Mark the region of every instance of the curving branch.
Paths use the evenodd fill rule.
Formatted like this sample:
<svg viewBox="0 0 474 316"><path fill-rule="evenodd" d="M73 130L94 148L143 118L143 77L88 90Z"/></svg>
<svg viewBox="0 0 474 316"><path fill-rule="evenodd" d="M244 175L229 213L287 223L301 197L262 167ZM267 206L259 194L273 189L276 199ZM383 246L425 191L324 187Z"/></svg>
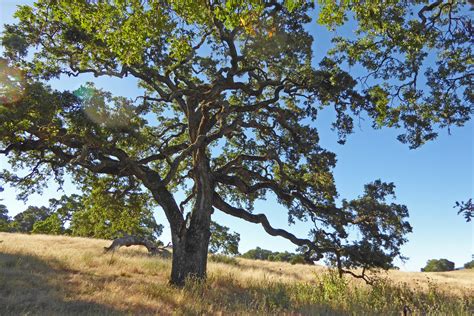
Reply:
<svg viewBox="0 0 474 316"><path fill-rule="evenodd" d="M229 215L240 218L252 223L261 224L267 233L273 236L279 236L289 240L296 245L301 246L306 246L318 252L326 250L316 246L311 240L299 238L283 229L277 229L272 227L267 218L264 214L252 214L248 212L243 209L234 207L227 203L215 192L213 199L213 206L214 206L221 211Z"/></svg>

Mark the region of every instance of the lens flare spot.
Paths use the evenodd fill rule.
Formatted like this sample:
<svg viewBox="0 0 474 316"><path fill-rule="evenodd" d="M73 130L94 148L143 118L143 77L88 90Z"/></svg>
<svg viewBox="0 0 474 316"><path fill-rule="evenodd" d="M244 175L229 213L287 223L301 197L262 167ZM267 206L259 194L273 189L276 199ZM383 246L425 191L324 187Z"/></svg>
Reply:
<svg viewBox="0 0 474 316"><path fill-rule="evenodd" d="M94 88L90 85L82 86L73 93L83 101L84 110L89 119L96 124L109 128L116 129L129 129L134 114L133 107L129 104L125 98L111 98L109 94Z"/></svg>
<svg viewBox="0 0 474 316"><path fill-rule="evenodd" d="M23 97L24 91L24 75L22 71L17 68L10 67L5 60L0 59L0 106L10 106L19 101Z"/></svg>

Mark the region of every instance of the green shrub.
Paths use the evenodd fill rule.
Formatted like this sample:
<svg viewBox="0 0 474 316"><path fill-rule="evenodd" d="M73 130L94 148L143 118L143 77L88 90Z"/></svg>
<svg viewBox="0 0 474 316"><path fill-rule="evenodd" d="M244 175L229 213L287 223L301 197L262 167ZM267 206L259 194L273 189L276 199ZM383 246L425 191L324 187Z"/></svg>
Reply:
<svg viewBox="0 0 474 316"><path fill-rule="evenodd" d="M423 267L421 270L423 272L439 272L450 271L454 270L455 265L454 262L452 262L446 259L430 259L432 260L428 260L427 264L424 269Z"/></svg>
<svg viewBox="0 0 474 316"><path fill-rule="evenodd" d="M42 234L47 234L58 235L63 234L64 230L61 219L59 218L58 214L55 213L50 216L44 220L38 221L34 223L33 228L31 232L33 233Z"/></svg>
<svg viewBox="0 0 474 316"><path fill-rule="evenodd" d="M291 258L290 263L294 265L295 264L307 264L307 263L303 256L301 255L296 255Z"/></svg>
<svg viewBox="0 0 474 316"><path fill-rule="evenodd" d="M209 256L209 260L212 262L227 264L231 265L235 265L235 266L239 265L238 261L233 257L227 256L225 255L215 254Z"/></svg>

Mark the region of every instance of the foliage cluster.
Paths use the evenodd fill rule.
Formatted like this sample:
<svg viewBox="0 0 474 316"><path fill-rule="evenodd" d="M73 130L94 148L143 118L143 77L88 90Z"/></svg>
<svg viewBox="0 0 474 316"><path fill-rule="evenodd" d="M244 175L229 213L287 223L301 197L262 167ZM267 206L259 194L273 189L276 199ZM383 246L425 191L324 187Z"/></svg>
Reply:
<svg viewBox="0 0 474 316"><path fill-rule="evenodd" d="M8 210L4 205L0 205L0 232L13 232L76 236L109 239L120 237L124 235L134 235L156 241L162 232L163 225L157 223L153 214L152 204L148 202L153 200L143 192L128 192L124 187L122 191L111 191L111 186L120 187L109 178L100 178L89 184L90 188L85 185L83 187L85 191L83 196L75 194L69 196L64 195L57 199L50 199L48 207L29 206L25 211L19 213L12 218L8 217ZM235 232L231 232L228 227L212 222L211 227L211 236L209 246L209 252L213 254L234 255L239 254L238 250L240 235Z"/></svg>
<svg viewBox="0 0 474 316"><path fill-rule="evenodd" d="M8 215L8 211L6 206L2 204L0 204L0 232L8 232L10 229L10 224L11 220L9 216Z"/></svg>
<svg viewBox="0 0 474 316"><path fill-rule="evenodd" d="M309 263L305 259L303 255L301 254L292 253L287 251L283 252L275 252L257 247L255 249L251 249L240 256L240 257L248 259L261 260L275 261L284 262L289 262L292 264L298 264L296 263L302 264Z"/></svg>
<svg viewBox="0 0 474 316"><path fill-rule="evenodd" d="M465 270L466 269L474 269L474 260L471 261L466 263L464 265Z"/></svg>
<svg viewBox="0 0 474 316"><path fill-rule="evenodd" d="M230 232L228 227L221 225L216 222L212 221L210 227L211 237L209 243L209 253L214 254L220 253L224 255L238 255L239 253L238 248L240 240L240 234L234 232Z"/></svg>
<svg viewBox="0 0 474 316"><path fill-rule="evenodd" d="M455 206L454 207L458 209L458 214L462 214L465 218L467 222L470 222L474 217L474 205L473 200L471 197L470 199L464 202L456 202Z"/></svg>
<svg viewBox="0 0 474 316"><path fill-rule="evenodd" d="M439 272L450 271L454 270L455 266L454 262L452 262L446 259L431 259L430 261L429 259L425 267L420 270L423 272Z"/></svg>
<svg viewBox="0 0 474 316"><path fill-rule="evenodd" d="M0 231L30 233L50 234L57 235L64 234L75 236L111 239L120 237L126 234L139 236L155 241L161 234L163 226L156 223L151 207L146 200L147 197L130 191L120 195L117 191L111 192L108 187L109 179L99 178L82 196L75 194L62 196L58 199L49 199L49 205L40 207L30 206L24 211L17 214L11 220L5 207L1 209L0 226Z"/></svg>

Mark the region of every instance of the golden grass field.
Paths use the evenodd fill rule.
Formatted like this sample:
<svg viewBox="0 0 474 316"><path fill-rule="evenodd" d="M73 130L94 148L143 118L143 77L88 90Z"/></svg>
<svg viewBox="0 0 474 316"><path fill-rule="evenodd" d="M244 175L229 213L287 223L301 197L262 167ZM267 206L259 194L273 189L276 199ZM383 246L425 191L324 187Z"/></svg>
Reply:
<svg viewBox="0 0 474 316"><path fill-rule="evenodd" d="M167 315L238 314L253 315L257 314L314 315L399 315L404 306L408 306L413 314L454 315L474 315L474 269L440 273L428 273L391 271L378 274L379 281L371 287L348 277L341 280L322 266L294 265L283 263L237 259L237 265L209 262L207 282L189 282L183 289L167 285L171 263L169 259L148 256L143 249L131 247L121 249L113 254L103 254L103 247L110 245L110 241L59 236L31 235L0 233L0 310L0 315L131 315Z"/></svg>

